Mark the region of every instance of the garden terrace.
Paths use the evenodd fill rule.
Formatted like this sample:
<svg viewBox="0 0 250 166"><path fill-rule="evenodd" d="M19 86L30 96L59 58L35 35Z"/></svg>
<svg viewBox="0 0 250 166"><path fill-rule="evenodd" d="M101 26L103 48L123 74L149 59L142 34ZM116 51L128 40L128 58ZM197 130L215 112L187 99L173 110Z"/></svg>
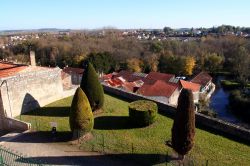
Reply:
<svg viewBox="0 0 250 166"><path fill-rule="evenodd" d="M94 138L87 142L81 144L81 149L87 151L105 151L106 153L115 154L119 153L119 156L128 156L133 157L144 156L141 161L147 162L151 164L159 164L154 159L148 156L155 156L168 158L168 155L173 155L173 150L165 145L165 141L171 139L171 131L173 120L170 118L163 115L159 114L155 123L150 126L142 128L135 128L128 125L128 107L129 103L125 101L109 95L105 95L105 102L103 112L95 116L95 123L93 133ZM195 165L205 165L207 160L209 165L248 165L250 162L249 153L250 155L250 149L249 145L234 141L225 137L197 128L196 130L195 143L194 147L191 151L187 158L195 162ZM20 116L19 118L25 121L32 123L33 130L44 131L52 131L49 122L57 122L57 131L60 133L70 132L68 116L72 98L73 97L69 97L55 102L39 109Z"/></svg>

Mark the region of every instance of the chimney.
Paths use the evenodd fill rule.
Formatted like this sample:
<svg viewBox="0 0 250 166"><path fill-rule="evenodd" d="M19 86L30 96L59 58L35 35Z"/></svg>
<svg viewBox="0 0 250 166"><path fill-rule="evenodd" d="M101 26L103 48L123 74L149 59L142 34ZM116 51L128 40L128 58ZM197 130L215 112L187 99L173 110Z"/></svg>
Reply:
<svg viewBox="0 0 250 166"><path fill-rule="evenodd" d="M30 51L30 65L32 66L36 66L35 53L34 51Z"/></svg>

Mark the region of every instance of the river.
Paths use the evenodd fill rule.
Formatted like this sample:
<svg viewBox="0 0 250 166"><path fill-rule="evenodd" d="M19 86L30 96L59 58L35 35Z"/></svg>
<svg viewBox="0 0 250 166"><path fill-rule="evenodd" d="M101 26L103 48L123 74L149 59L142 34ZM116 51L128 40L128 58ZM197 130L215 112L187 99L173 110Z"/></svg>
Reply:
<svg viewBox="0 0 250 166"><path fill-rule="evenodd" d="M224 76L219 76L213 79L214 84L215 82L216 88L213 94L210 99L210 108L214 110L217 114L217 118L221 119L234 124L239 125L246 128L250 129L250 124L245 123L239 118L232 113L228 108L229 98L228 100L229 95L229 91L224 90L221 86L220 81L221 80L225 78Z"/></svg>

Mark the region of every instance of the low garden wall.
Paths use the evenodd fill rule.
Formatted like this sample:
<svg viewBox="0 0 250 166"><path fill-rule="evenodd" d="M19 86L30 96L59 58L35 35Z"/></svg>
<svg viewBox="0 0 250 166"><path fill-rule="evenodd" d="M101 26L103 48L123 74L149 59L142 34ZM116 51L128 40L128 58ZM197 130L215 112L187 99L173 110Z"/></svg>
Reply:
<svg viewBox="0 0 250 166"><path fill-rule="evenodd" d="M31 128L31 124L29 123L24 122L16 119L6 117L5 119L4 117L5 126L4 124L4 129L8 131L25 131L30 129Z"/></svg>
<svg viewBox="0 0 250 166"><path fill-rule="evenodd" d="M240 139L245 140L250 142L250 130L244 128L230 123L224 121L216 118L209 117L199 113L196 113L196 125L200 125L229 135L232 136L236 137ZM129 101L140 100L146 99L147 100L151 100L157 103L158 107L161 112L170 116L173 117L175 113L176 109L174 106L167 105L163 103L156 101L144 96L138 94L127 92L123 90L105 85L106 84L102 84L105 92L108 94L115 95L125 99Z"/></svg>

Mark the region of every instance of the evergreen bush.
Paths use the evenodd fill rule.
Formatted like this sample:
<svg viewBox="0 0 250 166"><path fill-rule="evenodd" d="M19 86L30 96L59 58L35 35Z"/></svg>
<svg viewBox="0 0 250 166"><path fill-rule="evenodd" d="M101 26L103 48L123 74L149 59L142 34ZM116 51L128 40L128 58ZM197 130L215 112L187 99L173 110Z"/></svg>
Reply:
<svg viewBox="0 0 250 166"><path fill-rule="evenodd" d="M77 132L77 134L81 133L85 133L89 132L93 129L94 123L93 114L87 97L80 87L79 86L76 91L73 98L71 106L70 113L69 121L71 130L73 133Z"/></svg>
<svg viewBox="0 0 250 166"><path fill-rule="evenodd" d="M104 93L103 88L99 81L98 76L94 68L91 63L88 63L83 74L81 84L80 86L87 96L91 107L93 111L94 111L101 108L103 106L104 102Z"/></svg>
<svg viewBox="0 0 250 166"><path fill-rule="evenodd" d="M134 102L133 102L129 104L129 116L131 123L135 126L141 127L150 125L151 124L155 122L157 114L158 109L157 104L151 101L143 100L139 100Z"/></svg>

